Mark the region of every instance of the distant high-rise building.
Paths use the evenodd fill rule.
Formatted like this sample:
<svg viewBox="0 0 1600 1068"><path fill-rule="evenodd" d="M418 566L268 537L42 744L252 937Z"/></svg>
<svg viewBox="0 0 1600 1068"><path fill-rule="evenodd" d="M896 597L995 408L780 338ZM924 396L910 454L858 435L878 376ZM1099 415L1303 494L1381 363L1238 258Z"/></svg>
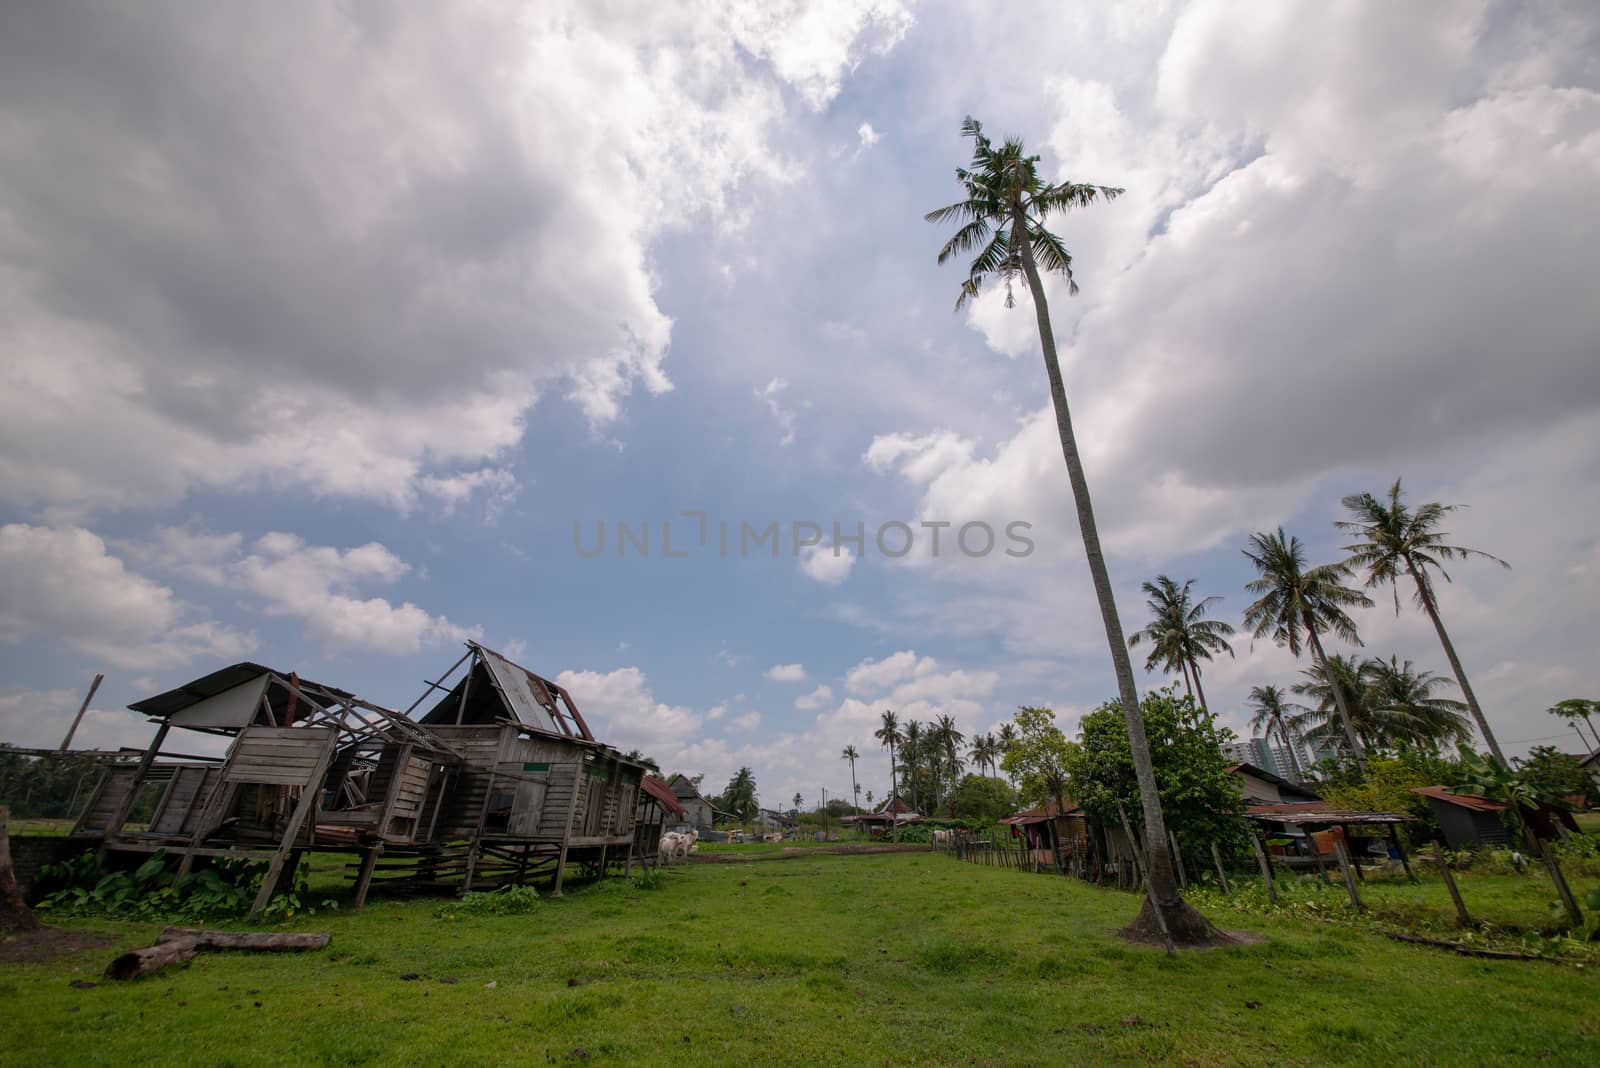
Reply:
<svg viewBox="0 0 1600 1068"><path fill-rule="evenodd" d="M1230 742L1222 747L1227 757L1237 763L1247 763L1292 782L1307 778L1313 762L1308 754L1303 740L1296 738L1297 748L1294 756L1299 760L1301 772L1297 773L1288 751L1274 739L1258 737Z"/></svg>

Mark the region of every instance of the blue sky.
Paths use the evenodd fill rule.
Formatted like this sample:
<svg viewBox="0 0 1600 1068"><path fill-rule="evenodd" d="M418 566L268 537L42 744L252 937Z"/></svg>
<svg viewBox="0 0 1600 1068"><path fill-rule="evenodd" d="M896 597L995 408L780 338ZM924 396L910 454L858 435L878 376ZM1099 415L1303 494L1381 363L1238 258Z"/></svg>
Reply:
<svg viewBox="0 0 1600 1068"><path fill-rule="evenodd" d="M1592 302L1600 148L1594 13L1582 4L1462 4L1447 21L1382 5L1136 4L1069 14L1033 5L737 4L703 7L347 8L294 15L171 4L112 14L69 3L12 14L0 39L0 698L0 739L53 743L91 676L107 672L83 741L115 746L147 737L125 703L246 656L403 707L473 636L566 683L602 738L718 784L749 763L767 801L848 791L843 744L863 750L862 786L882 793L888 763L869 735L882 709L988 730L1019 704L1051 704L1067 728L1114 689L1047 406L1031 307L990 296L955 314L959 269L933 263L941 235L921 215L954 197L964 114L1027 138L1051 176L1127 187L1126 196L1064 220L1083 293L1051 289L1051 309L1126 628L1145 618L1138 582L1160 572L1193 579L1238 623L1249 532L1284 525L1321 561L1338 555L1338 497L1404 476L1415 497L1464 503L1453 532L1515 566L1462 565L1443 607L1492 723L1510 750L1571 738L1541 710L1557 698L1600 690L1591 661L1600 570L1600 313ZM713 551L717 523L906 524L924 534L907 558L810 556L723 558ZM1244 638L1206 677L1212 704L1236 728L1249 686L1298 677L1286 652ZM928 557L925 522L1031 523L1031 556ZM1445 670L1430 627L1380 600L1360 621L1369 651ZM676 560L660 556L661 523L684 545L698 509L712 521L713 545ZM652 556L614 553L618 521L652 526ZM612 552L585 559L572 536L606 522Z"/></svg>

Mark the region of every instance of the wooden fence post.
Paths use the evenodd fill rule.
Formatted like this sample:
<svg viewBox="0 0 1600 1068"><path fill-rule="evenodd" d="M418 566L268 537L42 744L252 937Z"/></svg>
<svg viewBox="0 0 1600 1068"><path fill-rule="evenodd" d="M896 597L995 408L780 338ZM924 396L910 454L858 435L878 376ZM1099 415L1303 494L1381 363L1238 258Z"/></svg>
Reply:
<svg viewBox="0 0 1600 1068"><path fill-rule="evenodd" d="M1226 876L1220 850L1214 839L1211 843L1211 849L1219 877L1224 893L1231 896L1231 887Z"/></svg>
<svg viewBox="0 0 1600 1068"><path fill-rule="evenodd" d="M1250 841L1256 857L1266 888L1271 903L1276 904L1276 896L1275 883L1269 859L1256 833L1252 830L1250 834Z"/></svg>
<svg viewBox="0 0 1600 1068"><path fill-rule="evenodd" d="M1470 926L1470 917L1460 894L1441 846L1435 843L1434 860L1440 871L1445 885L1453 903L1456 912L1457 926L1463 928Z"/></svg>

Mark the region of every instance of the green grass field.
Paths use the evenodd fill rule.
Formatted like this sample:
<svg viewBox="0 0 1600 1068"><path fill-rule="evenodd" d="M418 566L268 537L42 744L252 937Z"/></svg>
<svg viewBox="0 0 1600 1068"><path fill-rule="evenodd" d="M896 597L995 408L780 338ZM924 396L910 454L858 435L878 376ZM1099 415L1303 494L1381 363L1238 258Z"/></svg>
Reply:
<svg viewBox="0 0 1600 1068"><path fill-rule="evenodd" d="M74 989L70 980L95 980L114 951L153 941L154 924L81 923L115 937L116 944L49 963L0 965L0 1064L494 1064L569 1063L992 1065L1146 1063L1205 1065L1600 1063L1600 980L1574 964L1484 961L1396 943L1363 931L1289 916L1260 918L1218 907L1218 922L1265 936L1263 944L1179 955L1123 944L1111 932L1137 909L1137 897L1064 879L975 866L938 854L816 857L674 868L653 892L614 879L544 902L525 915L439 920L440 900L377 901L363 914L318 914L290 927L333 932L329 950L305 955L214 954L138 982Z"/></svg>

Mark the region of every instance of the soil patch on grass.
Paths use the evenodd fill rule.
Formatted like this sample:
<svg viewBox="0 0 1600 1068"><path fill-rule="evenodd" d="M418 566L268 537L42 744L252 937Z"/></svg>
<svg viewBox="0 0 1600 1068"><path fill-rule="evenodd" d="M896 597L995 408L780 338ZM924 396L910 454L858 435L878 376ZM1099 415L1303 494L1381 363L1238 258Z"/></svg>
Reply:
<svg viewBox="0 0 1600 1068"><path fill-rule="evenodd" d="M111 945L114 939L108 936L87 931L42 927L36 930L17 934L0 941L0 964L46 963L79 951Z"/></svg>

